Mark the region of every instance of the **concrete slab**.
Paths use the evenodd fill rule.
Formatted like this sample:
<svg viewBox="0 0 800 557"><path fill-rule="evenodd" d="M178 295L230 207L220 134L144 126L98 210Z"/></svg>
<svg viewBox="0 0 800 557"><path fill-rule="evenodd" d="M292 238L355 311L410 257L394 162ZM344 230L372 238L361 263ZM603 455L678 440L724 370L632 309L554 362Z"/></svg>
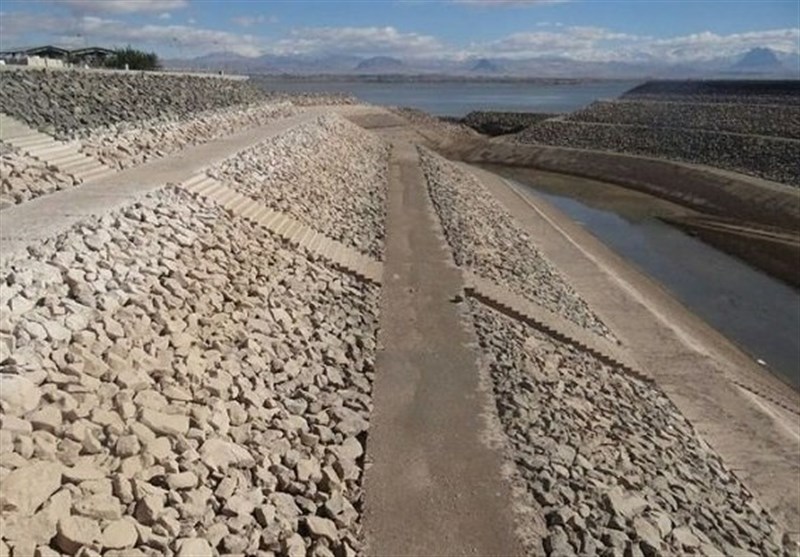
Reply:
<svg viewBox="0 0 800 557"><path fill-rule="evenodd" d="M368 459L372 464L365 476L365 530L369 555L519 555L523 553L515 537L510 491L501 476L501 456L482 441L487 427L481 415L490 398L480 387L476 356L468 346L475 340L464 326L458 306L449 300L464 291L460 271L449 263L451 258L439 234L427 196L415 146L400 140L393 147L388 204L386 256L374 390L374 407L368 443Z"/></svg>

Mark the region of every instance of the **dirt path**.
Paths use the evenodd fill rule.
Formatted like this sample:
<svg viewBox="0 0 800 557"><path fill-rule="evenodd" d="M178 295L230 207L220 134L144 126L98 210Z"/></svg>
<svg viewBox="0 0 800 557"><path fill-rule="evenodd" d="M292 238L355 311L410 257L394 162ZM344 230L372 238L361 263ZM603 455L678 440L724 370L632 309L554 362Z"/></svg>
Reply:
<svg viewBox="0 0 800 557"><path fill-rule="evenodd" d="M581 295L628 347L639 364L648 371L709 444L713 446L776 518L791 532L800 533L800 429L797 415L740 389L733 381L755 385L766 394L796 409L800 408L797 394L769 375L717 333L673 299L658 285L632 268L587 232L544 201L519 194L497 175L468 166L518 220L536 236L537 246L569 279Z"/></svg>
<svg viewBox="0 0 800 557"><path fill-rule="evenodd" d="M367 453L371 466L365 474L365 528L370 555L517 555L523 553L514 538L510 493L501 476L501 457L481 440L486 427L480 412L489 402L489 394L480 389L476 357L468 345L475 340L463 327L458 304L452 299L464 290L460 271L452 264L429 203L415 147L400 134L391 134L394 140L388 204L386 253L373 412Z"/></svg>

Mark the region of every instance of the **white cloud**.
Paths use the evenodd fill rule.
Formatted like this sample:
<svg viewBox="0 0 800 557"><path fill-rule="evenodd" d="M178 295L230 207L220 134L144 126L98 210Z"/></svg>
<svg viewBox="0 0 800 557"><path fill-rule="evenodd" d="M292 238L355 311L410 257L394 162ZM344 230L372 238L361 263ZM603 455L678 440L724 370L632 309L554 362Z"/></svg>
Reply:
<svg viewBox="0 0 800 557"><path fill-rule="evenodd" d="M611 29L589 26L562 26L558 23L532 22L529 31L511 34L489 41L474 42L464 46L446 43L431 35L402 31L392 27L325 27L294 29L283 38L270 40L255 33L231 32L200 27L191 18L184 24L171 24L165 19L157 24L132 24L123 14L114 16L72 13L58 15L5 11L0 18L0 47L5 48L51 43L66 46L98 45L110 47L127 45L155 51L164 57L189 57L217 51L228 51L247 56L269 53L284 55L309 55L344 54L362 56L386 55L407 58L431 58L461 60L471 57L522 59L529 58L556 57L585 61L648 61L670 63L697 62L719 57L738 55L754 47L766 47L785 53L799 53L800 27L721 35L709 31L681 36L658 38L619 32ZM269 16L254 16L256 26L260 17L269 22Z"/></svg>
<svg viewBox="0 0 800 557"><path fill-rule="evenodd" d="M474 56L519 59L543 57L557 57L585 61L658 61L666 63L697 62L721 57L738 55L754 47L760 46L787 53L797 53L800 49L800 28L790 28L721 35L709 32L659 39L651 37L618 32L601 27L579 26L553 28L539 25L536 31L511 34L497 40L471 44L463 52L469 56Z"/></svg>
<svg viewBox="0 0 800 557"><path fill-rule="evenodd" d="M430 56L441 52L445 47L436 37L414 33L403 33L392 27L322 27L293 30L288 38L278 41L273 47L279 54L310 54L329 53L368 56L383 54L390 54L413 57L426 55Z"/></svg>
<svg viewBox="0 0 800 557"><path fill-rule="evenodd" d="M268 24L277 23L278 19L276 16L256 15L258 16L239 16L231 18L231 21L237 25L246 28L256 25L270 23Z"/></svg>
<svg viewBox="0 0 800 557"><path fill-rule="evenodd" d="M644 37L615 32L604 28L585 26L573 26L562 28L521 33L515 33L494 41L472 44L469 49L470 54L478 56L503 57L517 59L544 57L561 57L579 60L612 60L615 52L625 45L642 41Z"/></svg>
<svg viewBox="0 0 800 557"><path fill-rule="evenodd" d="M7 13L0 21L0 35L3 47L18 46L7 43L32 34L45 36L44 41L65 46L80 46L95 44L109 47L131 45L135 47L173 55L192 56L214 51L227 51L246 56L257 56L265 51L264 39L248 34L234 33L185 25L167 25L159 24L133 25L121 20L87 15L68 18L53 16L40 16L24 13Z"/></svg>
<svg viewBox="0 0 800 557"><path fill-rule="evenodd" d="M167 20L171 19L171 15L169 12L166 12L159 14L158 19L163 20Z"/></svg>
<svg viewBox="0 0 800 557"><path fill-rule="evenodd" d="M164 12L183 8L188 6L188 0L61 0L60 3L68 6L79 12L88 14L95 13L122 14L144 12Z"/></svg>
<svg viewBox="0 0 800 557"><path fill-rule="evenodd" d="M788 53L797 53L800 49L800 28L779 29L738 33L727 35L719 35L708 31L684 36L655 40L644 46L643 50L656 57L670 62L707 60L722 56L728 56L735 55L755 47L767 47L777 51Z"/></svg>

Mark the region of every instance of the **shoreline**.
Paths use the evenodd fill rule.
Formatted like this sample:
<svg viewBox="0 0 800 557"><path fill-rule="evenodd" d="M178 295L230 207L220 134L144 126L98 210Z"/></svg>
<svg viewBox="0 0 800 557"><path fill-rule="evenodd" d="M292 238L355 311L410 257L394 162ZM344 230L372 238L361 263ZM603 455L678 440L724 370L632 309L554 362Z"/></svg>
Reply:
<svg viewBox="0 0 800 557"><path fill-rule="evenodd" d="M473 164L503 166L512 171L541 171L597 181L644 193L686 209L687 217L676 219L679 226L698 233L710 245L739 258L795 288L800 280L789 261L795 261L800 241L800 189L785 185L710 167L633 155L558 147L511 144L470 137L433 141L435 148L449 158ZM747 245L755 236L765 248L756 253Z"/></svg>

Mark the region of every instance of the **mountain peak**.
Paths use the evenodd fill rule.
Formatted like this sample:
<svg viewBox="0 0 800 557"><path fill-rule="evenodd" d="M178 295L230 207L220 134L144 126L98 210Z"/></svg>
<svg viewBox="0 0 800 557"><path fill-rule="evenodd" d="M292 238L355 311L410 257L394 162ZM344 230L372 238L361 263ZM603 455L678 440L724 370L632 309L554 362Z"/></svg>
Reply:
<svg viewBox="0 0 800 557"><path fill-rule="evenodd" d="M733 69L739 71L764 72L774 71L783 69L783 66L773 50L763 47L755 47L747 52L733 65Z"/></svg>
<svg viewBox="0 0 800 557"><path fill-rule="evenodd" d="M355 66L355 70L361 72L379 72L396 71L402 69L404 65L402 61L396 58L385 56L376 56L361 61Z"/></svg>
<svg viewBox="0 0 800 557"><path fill-rule="evenodd" d="M470 71L478 73L498 73L502 71L502 67L495 63L490 60L484 58L478 60L472 67Z"/></svg>

